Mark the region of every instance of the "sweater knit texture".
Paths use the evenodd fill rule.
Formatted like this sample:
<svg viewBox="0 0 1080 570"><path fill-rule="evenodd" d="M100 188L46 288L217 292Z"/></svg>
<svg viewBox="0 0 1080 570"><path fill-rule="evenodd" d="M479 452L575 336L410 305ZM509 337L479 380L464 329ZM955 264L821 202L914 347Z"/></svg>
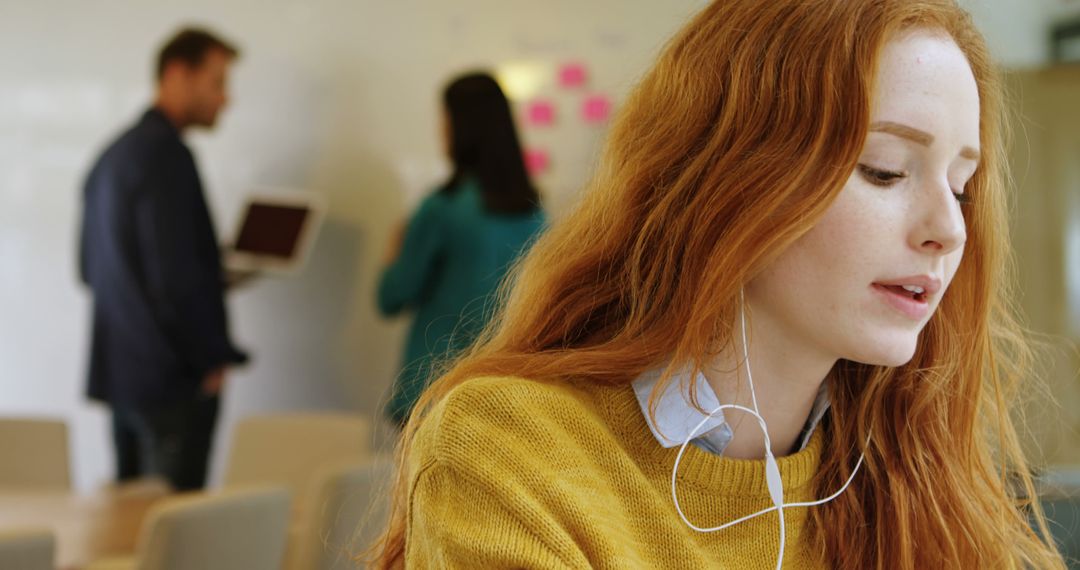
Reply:
<svg viewBox="0 0 1080 570"><path fill-rule="evenodd" d="M472 378L454 389L432 409L418 430L407 463L410 480L406 556L407 568L571 568L774 569L778 555L779 527L775 511L718 532L698 533L679 518L671 498L671 471L678 449L662 447L652 435L630 385L613 386L573 381L551 383L504 377ZM713 527L771 506L765 479L764 461L725 458L689 445L678 469L678 495L684 512L696 526ZM820 464L822 433L818 429L803 451L778 459L786 503L815 500L812 479ZM817 545L809 541L807 508L785 509L786 531L784 569L824 568Z"/></svg>

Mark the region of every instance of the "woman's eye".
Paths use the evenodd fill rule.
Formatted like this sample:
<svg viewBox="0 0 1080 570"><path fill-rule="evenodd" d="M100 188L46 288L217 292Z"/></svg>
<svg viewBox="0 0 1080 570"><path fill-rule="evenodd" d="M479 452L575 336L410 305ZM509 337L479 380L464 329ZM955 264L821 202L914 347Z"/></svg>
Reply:
<svg viewBox="0 0 1080 570"><path fill-rule="evenodd" d="M879 186L890 186L898 180L907 177L906 173L878 169L867 165L859 164L858 169L864 179L873 184Z"/></svg>
<svg viewBox="0 0 1080 570"><path fill-rule="evenodd" d="M971 198L969 194L965 192L953 192L954 196L957 202L961 204L967 204L971 202Z"/></svg>

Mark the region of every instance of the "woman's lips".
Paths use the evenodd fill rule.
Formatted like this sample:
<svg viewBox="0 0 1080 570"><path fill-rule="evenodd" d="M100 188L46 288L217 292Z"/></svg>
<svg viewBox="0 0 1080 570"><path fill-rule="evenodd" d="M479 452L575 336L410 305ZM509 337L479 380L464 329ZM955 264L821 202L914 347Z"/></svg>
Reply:
<svg viewBox="0 0 1080 570"><path fill-rule="evenodd" d="M921 320L927 316L930 308L926 295L912 293L896 285L885 285L874 283L872 288L880 294L883 300L902 314L914 320Z"/></svg>

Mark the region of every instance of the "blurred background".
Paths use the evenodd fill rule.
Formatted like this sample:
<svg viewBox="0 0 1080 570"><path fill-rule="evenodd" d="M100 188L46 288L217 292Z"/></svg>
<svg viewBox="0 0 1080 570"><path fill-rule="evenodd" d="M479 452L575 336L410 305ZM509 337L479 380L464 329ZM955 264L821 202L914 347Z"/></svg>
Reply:
<svg viewBox="0 0 1080 570"><path fill-rule="evenodd" d="M233 336L253 353L253 364L230 373L217 442L228 441L234 421L249 414L288 410L337 410L377 417L398 367L406 319L379 319L373 302L381 255L392 229L449 171L440 145L438 96L445 82L456 73L480 67L493 69L513 103L531 168L551 216L556 219L587 181L607 126L607 119L671 34L704 2L700 0L394 0L190 0L183 2L131 0L0 0L0 416L45 416L65 419L70 429L73 486L91 491L111 478L113 465L107 411L84 398L91 298L77 279L77 244L82 182L91 163L109 140L136 120L153 98L152 63L161 42L183 24L205 25L236 43L242 52L231 79L231 101L215 131L190 136L221 240L233 239L245 197L264 188L319 193L326 204L326 217L303 268L293 275L263 278L229 294ZM1063 35L1056 52L1052 40L1054 27L1080 18L1079 0L968 0L967 4L1008 74L1014 114L1015 243L1019 257L1023 307L1032 328L1046 335L1045 374L1048 391L1027 390L1031 453L1063 484L1080 484L1080 390L1076 344L1080 336L1080 42ZM220 479L226 445L216 445L210 480ZM390 429L376 430L376 446L387 444Z"/></svg>
<svg viewBox="0 0 1080 570"><path fill-rule="evenodd" d="M152 62L161 43L182 24L206 25L237 44L243 53L232 70L230 103L213 132L194 130L187 139L196 155L220 239L233 238L248 194L279 188L322 194L327 212L303 270L289 276L264 278L229 295L233 337L253 353L252 365L231 372L218 437L226 442L234 419L256 412L292 409L335 409L361 412L377 419L398 368L407 318L387 321L376 316L374 293L383 254L393 229L450 171L439 141L439 98L444 85L454 74L481 66L495 70L522 116L532 102L551 108L551 120L518 121L549 211L558 212L574 195L588 175L606 124L604 113L584 117L587 102L617 104L666 39L701 2L523 2L408 0L403 2L250 0L172 2L47 0L43 2L0 2L0 414L62 416L71 426L74 487L89 490L111 478L112 462L106 409L87 403L84 392L89 336L90 295L77 280L77 248L82 184L93 160L113 137L136 120L153 98ZM581 71L582 80L566 87L558 80L567 67ZM211 477L220 477L222 444Z"/></svg>

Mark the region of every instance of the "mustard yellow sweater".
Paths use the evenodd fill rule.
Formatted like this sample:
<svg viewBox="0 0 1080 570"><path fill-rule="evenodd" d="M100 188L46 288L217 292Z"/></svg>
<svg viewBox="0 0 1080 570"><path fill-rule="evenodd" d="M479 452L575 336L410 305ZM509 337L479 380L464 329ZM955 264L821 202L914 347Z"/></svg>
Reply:
<svg viewBox="0 0 1080 570"><path fill-rule="evenodd" d="M771 513L718 532L704 534L691 530L679 517L670 498L670 473L678 448L664 449L650 432L631 386L598 386L582 382L549 384L514 378L476 378L454 389L421 424L408 463L410 482L406 552L407 568L570 568L775 569L779 536L777 514ZM689 445L680 465L678 491L683 510L697 526L715 526L770 506L764 475L764 462L723 458ZM778 460L785 487L785 502L813 500L810 481L820 462L821 430L817 430L805 450ZM785 510L787 529L784 568L824 568L806 534L807 508Z"/></svg>

